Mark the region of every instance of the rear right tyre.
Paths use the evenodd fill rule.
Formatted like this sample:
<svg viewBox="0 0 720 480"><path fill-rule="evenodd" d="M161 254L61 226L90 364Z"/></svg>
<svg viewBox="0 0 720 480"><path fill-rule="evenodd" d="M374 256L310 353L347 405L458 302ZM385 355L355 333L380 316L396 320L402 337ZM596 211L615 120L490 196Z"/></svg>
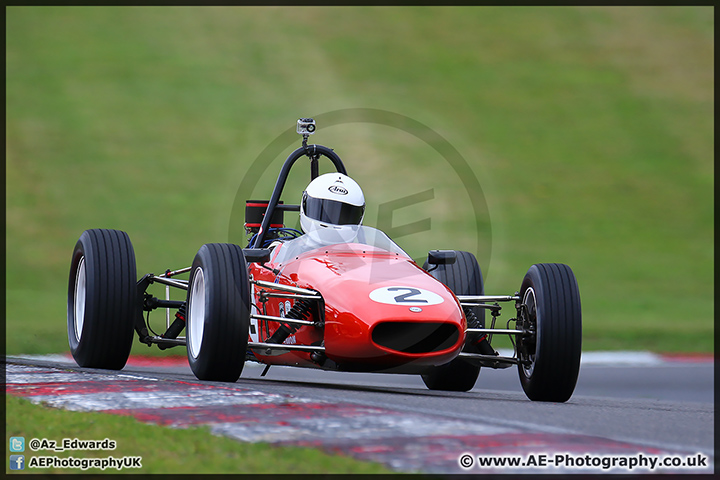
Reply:
<svg viewBox="0 0 720 480"><path fill-rule="evenodd" d="M136 310L141 308L136 286L136 264L134 250L128 235L123 231L104 229L91 229L82 233L74 249L71 262L67 304L67 327L70 350L77 364L82 367L120 370L125 366L131 350Z"/></svg>

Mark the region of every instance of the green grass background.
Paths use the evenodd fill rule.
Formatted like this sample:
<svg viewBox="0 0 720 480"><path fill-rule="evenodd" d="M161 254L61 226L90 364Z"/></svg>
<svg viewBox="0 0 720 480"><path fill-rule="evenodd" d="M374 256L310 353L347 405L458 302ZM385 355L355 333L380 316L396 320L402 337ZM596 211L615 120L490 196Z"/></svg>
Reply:
<svg viewBox="0 0 720 480"><path fill-rule="evenodd" d="M239 183L262 150L299 118L347 108L375 108L407 116L430 127L450 142L468 162L487 200L491 228L479 234L487 248L478 252L474 217L461 182L435 150L402 130L366 123L319 127L313 141L335 148L365 191L368 202L367 224L374 225L379 204L432 188L434 200L396 211L393 222L399 225L430 217L433 229L396 239L417 258L433 247L474 250L485 270L487 293L510 294L517 290L530 264L561 261L573 267L580 285L584 319L583 349L636 349L713 352L713 182L714 26L711 7L10 7L6 9L6 275L7 353L67 352L65 309L70 254L80 233L89 227L127 230L135 246L139 274L187 266L202 243L228 241L230 218ZM271 165L252 192L238 192L244 198L268 198L284 155L301 144L299 136ZM284 201L294 203L308 178L306 171L291 179ZM134 353L159 352L137 344Z"/></svg>

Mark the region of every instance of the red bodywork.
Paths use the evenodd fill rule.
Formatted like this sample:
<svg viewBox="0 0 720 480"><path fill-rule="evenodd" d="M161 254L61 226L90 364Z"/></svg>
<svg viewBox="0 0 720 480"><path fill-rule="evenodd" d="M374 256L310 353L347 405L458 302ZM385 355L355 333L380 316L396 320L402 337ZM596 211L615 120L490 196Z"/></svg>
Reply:
<svg viewBox="0 0 720 480"><path fill-rule="evenodd" d="M324 316L324 326L302 326L283 343L290 344L325 346L325 356L296 351L287 352L275 351L264 356L257 349L254 354L262 362L268 364L340 369L347 371L378 371L416 373L452 361L461 350L465 341L466 320L459 302L449 289L426 272L408 257L365 244L347 243L327 246L306 252L282 264L275 262L282 245L276 247L270 261L263 266L253 263L250 267L251 278L318 291L323 296L324 308L316 308L308 319L316 321L318 316ZM254 312L281 317L292 307L293 300L269 297L263 304L259 297L261 290L273 290L253 285ZM252 319L249 336L251 342L265 342L280 325L276 322Z"/></svg>

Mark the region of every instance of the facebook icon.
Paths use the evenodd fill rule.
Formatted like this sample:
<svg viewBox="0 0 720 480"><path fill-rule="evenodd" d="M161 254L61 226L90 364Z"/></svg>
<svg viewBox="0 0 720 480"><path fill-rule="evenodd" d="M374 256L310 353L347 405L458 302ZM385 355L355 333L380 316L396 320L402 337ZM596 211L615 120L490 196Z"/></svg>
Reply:
<svg viewBox="0 0 720 480"><path fill-rule="evenodd" d="M24 456L25 455L11 455L10 458L10 469L13 470L24 470L25 465Z"/></svg>

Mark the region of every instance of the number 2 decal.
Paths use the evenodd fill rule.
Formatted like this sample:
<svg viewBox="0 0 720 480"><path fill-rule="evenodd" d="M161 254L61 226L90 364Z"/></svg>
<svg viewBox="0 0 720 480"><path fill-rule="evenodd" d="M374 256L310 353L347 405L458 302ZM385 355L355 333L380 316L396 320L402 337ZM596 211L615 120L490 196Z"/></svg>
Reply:
<svg viewBox="0 0 720 480"><path fill-rule="evenodd" d="M439 295L431 291L413 287L405 286L390 286L378 288L369 293L370 300L380 303L394 305L419 306L428 306L443 303L444 299Z"/></svg>
<svg viewBox="0 0 720 480"><path fill-rule="evenodd" d="M396 291L406 291L409 293L402 294L395 297L394 298L395 303L420 303L427 304L429 300L422 298L422 291L415 288L407 287L390 287L387 289L389 292ZM411 298L417 296L420 295L420 297L415 299Z"/></svg>

